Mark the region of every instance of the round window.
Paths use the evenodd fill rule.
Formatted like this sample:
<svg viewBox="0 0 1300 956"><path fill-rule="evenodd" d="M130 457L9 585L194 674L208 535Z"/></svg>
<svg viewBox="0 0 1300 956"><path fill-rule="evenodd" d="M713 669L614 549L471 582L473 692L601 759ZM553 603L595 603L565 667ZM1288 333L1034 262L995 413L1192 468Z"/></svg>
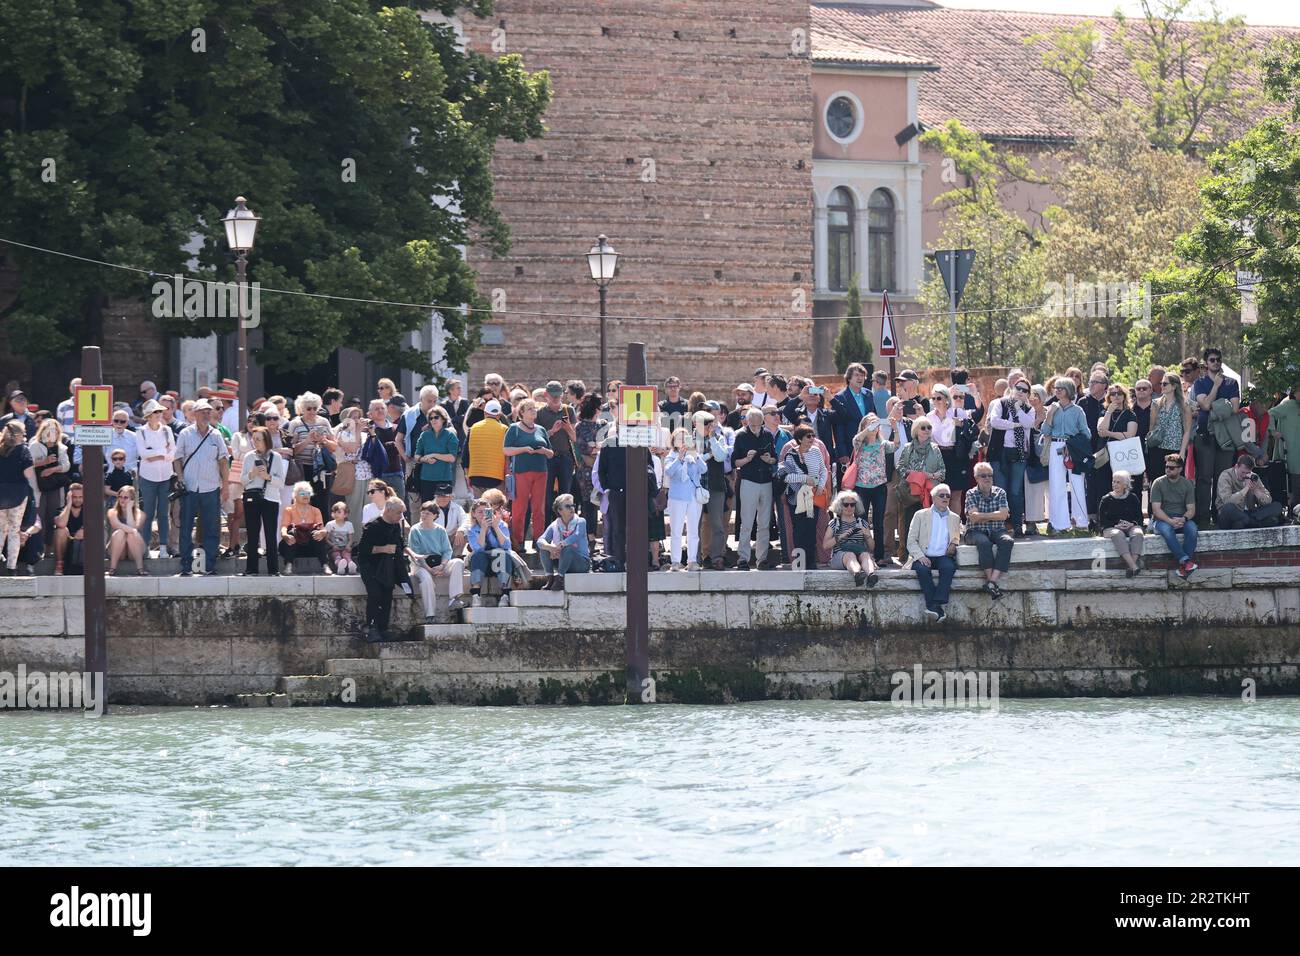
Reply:
<svg viewBox="0 0 1300 956"><path fill-rule="evenodd" d="M846 139L851 136L856 126L857 121L854 105L848 97L840 96L833 100L827 109L826 118L828 128L832 135L840 139Z"/></svg>

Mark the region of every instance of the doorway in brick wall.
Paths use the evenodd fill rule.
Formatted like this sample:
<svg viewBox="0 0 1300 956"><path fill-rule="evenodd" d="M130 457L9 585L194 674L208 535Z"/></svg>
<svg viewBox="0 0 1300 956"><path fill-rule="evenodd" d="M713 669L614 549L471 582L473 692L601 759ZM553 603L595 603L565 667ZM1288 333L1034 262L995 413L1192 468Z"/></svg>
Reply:
<svg viewBox="0 0 1300 956"><path fill-rule="evenodd" d="M265 373L265 388L267 396L277 394L285 396L291 403L295 397L306 391L311 391L320 396L326 389L337 385L339 378L339 354L336 350L327 361L311 367L278 369L269 367Z"/></svg>

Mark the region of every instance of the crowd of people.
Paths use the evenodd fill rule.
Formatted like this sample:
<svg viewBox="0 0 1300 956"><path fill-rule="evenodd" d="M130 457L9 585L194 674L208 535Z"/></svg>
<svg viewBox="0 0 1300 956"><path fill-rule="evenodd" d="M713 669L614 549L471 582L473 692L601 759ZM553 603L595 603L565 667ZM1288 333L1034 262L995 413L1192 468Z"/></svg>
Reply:
<svg viewBox="0 0 1300 956"><path fill-rule="evenodd" d="M658 446L646 455L646 502L627 502L629 452L617 440L618 380L596 394L577 380L531 388L490 373L470 397L458 381L423 386L411 405L388 378L377 382L375 397L346 399L338 388L257 399L243 415L229 378L188 400L143 381L137 401L117 403L102 477L83 474L71 396L54 410L33 410L21 389L9 392L0 425L0 540L8 573L52 555L55 575L82 570L85 495L104 494L109 574L126 565L147 576L150 560L178 557L181 576L218 574L218 558L238 559L242 575L293 573L295 563L322 574L360 574L368 591L367 637L385 639L394 588L420 601L432 621L437 590L445 586L452 610L494 602L541 571L543 588L563 588L566 575L625 567L628 514L646 513L652 570L681 571L770 568L843 570L861 587L875 586L883 569L915 573L931 620L943 620L959 542L977 547L986 592L997 601L1016 540L1035 535L1102 535L1131 575L1142 573L1144 532L1162 536L1185 579L1194 572L1198 530L1270 526L1300 517L1300 382L1277 402L1243 394L1214 347L1171 371L1156 365L1138 382L1115 382L1104 363L1051 376L1041 384L1014 368L985 395L963 368L927 387L911 368L894 377L851 364L835 388L760 368L724 401L686 390L676 376L663 382ZM1108 451L1129 438L1141 443L1140 468L1112 469Z"/></svg>

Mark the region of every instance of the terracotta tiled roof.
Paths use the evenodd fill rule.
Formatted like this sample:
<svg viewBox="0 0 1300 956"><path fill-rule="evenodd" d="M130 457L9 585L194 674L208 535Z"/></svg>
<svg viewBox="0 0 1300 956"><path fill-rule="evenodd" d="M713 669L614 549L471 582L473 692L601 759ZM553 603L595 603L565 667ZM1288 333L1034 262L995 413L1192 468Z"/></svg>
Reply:
<svg viewBox="0 0 1300 956"><path fill-rule="evenodd" d="M902 53L866 43L860 38L834 24L826 24L821 30L815 29L812 36L812 60L817 63L836 63L870 66L937 70L938 66L926 58Z"/></svg>
<svg viewBox="0 0 1300 956"><path fill-rule="evenodd" d="M812 4L811 11L813 61L820 62L819 47L848 48L855 43L905 56L922 58L940 66L937 72L924 72L919 81L919 119L930 126L955 118L988 137L1069 140L1078 132L1066 84L1042 66L1040 46L1026 43L1028 37L1076 27L1091 20L1105 39L1113 38L1117 24L1112 18L1069 15L949 8L907 9L865 5ZM1098 53L1098 74L1113 76L1128 97L1144 97L1126 66L1120 44L1110 42ZM1300 36L1300 31L1281 27L1247 26L1247 36L1258 51L1279 35ZM1243 64L1243 83L1255 79L1249 71L1258 63L1257 56L1252 64Z"/></svg>

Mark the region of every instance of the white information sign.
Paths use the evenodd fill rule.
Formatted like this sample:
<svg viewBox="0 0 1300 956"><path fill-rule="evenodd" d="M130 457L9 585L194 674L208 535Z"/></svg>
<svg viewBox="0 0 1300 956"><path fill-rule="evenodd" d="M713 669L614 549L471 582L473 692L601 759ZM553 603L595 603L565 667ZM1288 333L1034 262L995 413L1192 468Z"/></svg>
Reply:
<svg viewBox="0 0 1300 956"><path fill-rule="evenodd" d="M75 433L75 443L83 446L107 446L111 444L114 428L110 425L77 425Z"/></svg>

